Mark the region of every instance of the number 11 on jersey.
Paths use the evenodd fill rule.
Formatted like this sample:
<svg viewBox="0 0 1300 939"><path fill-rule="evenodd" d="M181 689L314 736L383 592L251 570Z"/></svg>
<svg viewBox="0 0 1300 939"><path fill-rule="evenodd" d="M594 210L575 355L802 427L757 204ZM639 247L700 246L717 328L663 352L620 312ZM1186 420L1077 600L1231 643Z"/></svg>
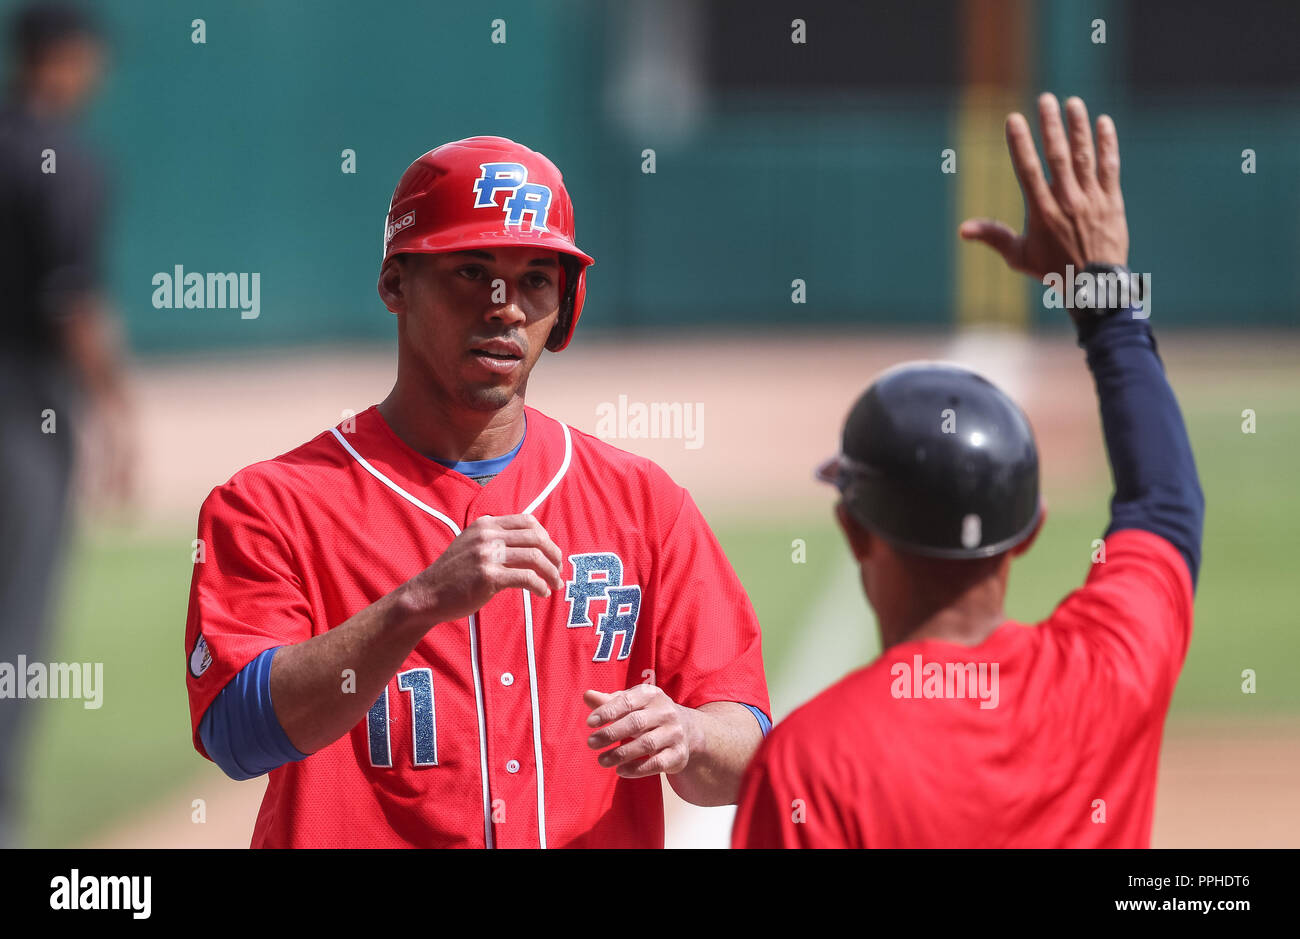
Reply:
<svg viewBox="0 0 1300 939"><path fill-rule="evenodd" d="M413 763L416 767L437 765L437 740L433 686L431 669L426 667L400 672L397 676L399 690L410 694ZM370 762L373 767L389 767L393 766L389 722L389 694L386 686L367 714Z"/></svg>

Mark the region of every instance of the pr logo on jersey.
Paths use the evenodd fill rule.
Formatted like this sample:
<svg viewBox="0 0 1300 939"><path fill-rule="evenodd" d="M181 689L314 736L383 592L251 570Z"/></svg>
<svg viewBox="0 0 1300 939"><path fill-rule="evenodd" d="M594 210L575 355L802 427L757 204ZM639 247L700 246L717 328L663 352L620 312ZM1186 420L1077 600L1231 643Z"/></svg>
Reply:
<svg viewBox="0 0 1300 939"><path fill-rule="evenodd" d="M481 175L475 181L473 187L476 197L473 208L495 208L506 214L505 225L519 227L521 231L548 231L547 220L553 194L548 186L527 182L527 169L522 164L510 162L480 164ZM504 202L497 202L497 192L504 193ZM525 216L527 214L531 229L524 229Z"/></svg>
<svg viewBox="0 0 1300 939"><path fill-rule="evenodd" d="M212 664L212 658L205 638L200 634L189 659L189 669L194 678L200 678Z"/></svg>
<svg viewBox="0 0 1300 939"><path fill-rule="evenodd" d="M631 652L638 620L642 594L640 585L623 585L623 565L621 559L614 553L586 553L568 556L573 569L573 577L568 583L565 596L570 604L570 613L567 625L572 628L593 626L589 609L591 601L607 599L607 607L594 624L599 638L592 662L610 662L615 637L621 638L617 660L626 660Z"/></svg>

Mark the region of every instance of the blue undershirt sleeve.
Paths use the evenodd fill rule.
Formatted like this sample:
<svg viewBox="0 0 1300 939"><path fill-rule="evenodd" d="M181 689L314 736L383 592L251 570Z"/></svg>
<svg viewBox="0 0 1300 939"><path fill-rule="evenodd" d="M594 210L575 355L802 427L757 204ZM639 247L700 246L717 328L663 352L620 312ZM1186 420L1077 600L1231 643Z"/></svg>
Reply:
<svg viewBox="0 0 1300 939"><path fill-rule="evenodd" d="M755 717L759 724L763 736L766 737L772 726L771 721L763 711L755 706L742 703L742 706L748 709Z"/></svg>
<svg viewBox="0 0 1300 939"><path fill-rule="evenodd" d="M307 755L300 752L292 745L280 724L271 703L270 678L273 659L280 646L263 652L242 669L226 686L208 708L200 722L200 736L207 753L227 775L236 780L250 779L290 762L305 759Z"/></svg>
<svg viewBox="0 0 1300 939"><path fill-rule="evenodd" d="M1079 344L1085 349L1098 394L1102 426L1115 486L1111 504L1111 519L1105 535L1124 529L1140 529L1156 534L1172 544L1184 556L1195 588L1199 571L1205 504L1189 439L1176 398L1166 378L1148 319L1135 319L1129 309L1080 328Z"/></svg>

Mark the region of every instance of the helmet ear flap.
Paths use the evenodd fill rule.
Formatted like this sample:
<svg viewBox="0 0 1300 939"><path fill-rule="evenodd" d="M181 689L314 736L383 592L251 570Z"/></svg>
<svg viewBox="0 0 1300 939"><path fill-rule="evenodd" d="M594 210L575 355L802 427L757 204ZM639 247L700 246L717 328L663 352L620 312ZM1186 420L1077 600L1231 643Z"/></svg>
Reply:
<svg viewBox="0 0 1300 939"><path fill-rule="evenodd" d="M568 343L580 312L581 300L578 296L584 274L583 265L578 259L566 254L559 254L560 271L559 278L560 308L559 315L546 343L546 348L554 352L563 349Z"/></svg>

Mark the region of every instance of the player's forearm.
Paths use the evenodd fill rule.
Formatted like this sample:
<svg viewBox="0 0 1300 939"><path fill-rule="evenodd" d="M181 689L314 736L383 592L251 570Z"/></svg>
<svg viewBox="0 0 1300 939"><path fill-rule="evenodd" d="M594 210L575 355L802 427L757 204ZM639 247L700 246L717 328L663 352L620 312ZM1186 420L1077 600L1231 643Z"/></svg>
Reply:
<svg viewBox="0 0 1300 939"><path fill-rule="evenodd" d="M309 754L335 741L356 726L430 627L469 616L503 589L524 588L541 597L564 586L557 570L562 553L531 514L478 518L461 532L438 560L392 592L324 634L283 649L273 661L271 692L275 713L292 745Z"/></svg>
<svg viewBox="0 0 1300 939"><path fill-rule="evenodd" d="M689 761L685 769L667 777L675 792L686 801L702 806L730 805L736 802L743 773L762 741L762 732L752 712L739 704L728 702L713 702L690 711L691 736Z"/></svg>
<svg viewBox="0 0 1300 939"><path fill-rule="evenodd" d="M309 754L328 745L351 730L362 718L435 620L419 611L404 585L320 636L283 648L275 657L271 674L271 695L275 713L288 738L298 750Z"/></svg>
<svg viewBox="0 0 1300 939"><path fill-rule="evenodd" d="M1191 446L1174 393L1168 382L1147 320L1133 318L1128 310L1081 329L1080 343L1087 351L1087 360L1096 384L1104 435L1115 482L1108 533L1123 529L1144 529L1165 538L1184 555L1195 584L1200 562L1204 503Z"/></svg>

